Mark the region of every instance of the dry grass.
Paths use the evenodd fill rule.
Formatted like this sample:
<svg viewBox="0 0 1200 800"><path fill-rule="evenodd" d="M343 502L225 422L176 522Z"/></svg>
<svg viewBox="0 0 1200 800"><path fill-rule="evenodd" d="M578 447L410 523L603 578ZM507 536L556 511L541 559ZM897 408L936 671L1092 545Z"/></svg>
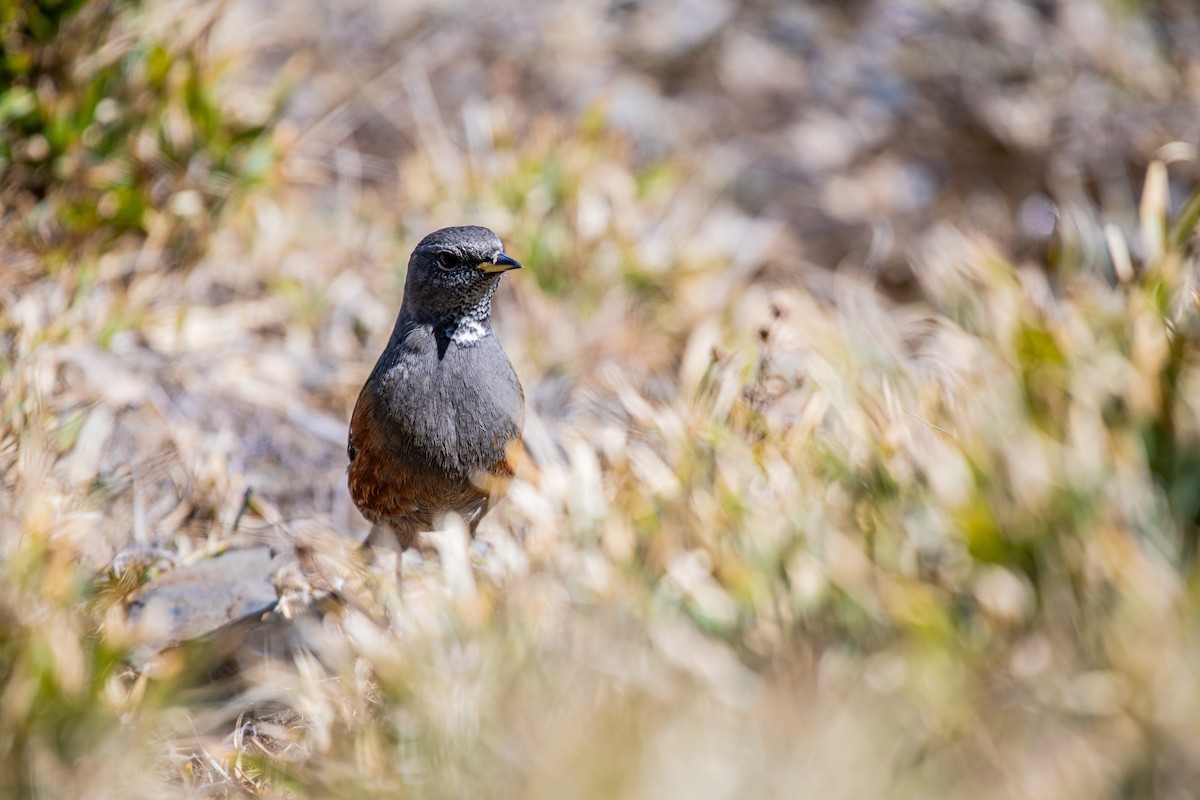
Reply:
<svg viewBox="0 0 1200 800"><path fill-rule="evenodd" d="M516 90L467 98L460 117L443 116L442 55L478 30L442 26L431 10L391 16L378 38L412 36L402 67L373 74L354 95L302 120L320 69L268 137L276 165L263 187L231 194L199 262L186 269L162 268L162 243L151 236L91 239L54 264L9 219L0 247L0 792L10 796L523 797L1185 797L1200 776L1196 548L1200 502L1200 325L1194 233L1200 205L1171 199L1194 165L1151 162L1130 218L1072 205L1055 266L1014 259L996 237L936 222L906 243L920 299L902 304L878 292L868 267L822 271L786 263L795 245L793 219L750 213L697 166L709 150L648 154L638 134L606 123L603 97L580 112ZM528 391L533 461L471 544L457 527L433 536L436 557L407 557L399 585L388 561L366 565L350 544L364 526L344 493L345 419L394 319L407 251L428 229L466 221L493 226L528 269L504 281L496 324ZM301 558L275 578L282 600L274 616L149 658L119 610L136 587L228 549L264 543ZM304 76L295 24L274 19L258 54ZM267 95L258 65L219 84L227 105ZM390 116L403 143L381 155L369 126ZM232 3L226 43L255 11ZM582 38L567 18L553 47Z"/></svg>

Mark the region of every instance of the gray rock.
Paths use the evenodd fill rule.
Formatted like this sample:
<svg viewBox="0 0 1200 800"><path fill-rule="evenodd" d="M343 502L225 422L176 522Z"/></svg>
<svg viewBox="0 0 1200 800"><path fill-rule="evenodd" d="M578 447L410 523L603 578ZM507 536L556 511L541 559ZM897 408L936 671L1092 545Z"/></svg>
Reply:
<svg viewBox="0 0 1200 800"><path fill-rule="evenodd" d="M217 556L172 570L153 580L133 594L127 604L127 620L134 632L138 642L134 652L139 659L147 659L170 647L207 636L238 622L263 618L275 608L279 598L272 579L286 561L267 546L227 551Z"/></svg>

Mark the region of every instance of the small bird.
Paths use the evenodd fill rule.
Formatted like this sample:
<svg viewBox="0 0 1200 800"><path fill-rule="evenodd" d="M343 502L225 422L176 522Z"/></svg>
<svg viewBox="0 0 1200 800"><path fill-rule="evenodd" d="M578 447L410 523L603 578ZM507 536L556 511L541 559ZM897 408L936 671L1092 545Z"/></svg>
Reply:
<svg viewBox="0 0 1200 800"><path fill-rule="evenodd" d="M360 393L351 418L348 447L350 493L361 514L374 525L369 542L386 545L389 530L402 550L414 544L419 533L436 529L445 513L456 512L465 520L472 534L495 496L514 473L514 459L520 450L524 411L524 393L512 364L493 331L490 318L491 302L504 272L523 266L505 253L498 235L481 226L443 228L423 238L410 257L401 308L392 335Z"/></svg>

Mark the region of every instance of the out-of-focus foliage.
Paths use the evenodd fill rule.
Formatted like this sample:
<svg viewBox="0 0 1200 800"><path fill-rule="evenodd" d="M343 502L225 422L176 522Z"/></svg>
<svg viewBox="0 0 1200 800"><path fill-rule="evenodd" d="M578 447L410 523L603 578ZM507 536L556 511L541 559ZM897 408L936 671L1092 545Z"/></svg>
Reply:
<svg viewBox="0 0 1200 800"><path fill-rule="evenodd" d="M130 231L150 238L155 254L162 250L168 262L189 261L201 252L217 213L233 188L261 181L275 159L269 137L263 137L272 110L268 104L254 111L253 118L238 118L219 102L215 85L218 68L204 51L213 15L212 4L194 7L171 27L158 18L154 26L139 18L138 0L5 0L0 6L0 194L10 219L23 218L26 235L41 248L68 248L92 237L112 238Z"/></svg>
<svg viewBox="0 0 1200 800"><path fill-rule="evenodd" d="M1200 321L1194 152L1136 113L1120 160L1146 158L1120 192L1044 194L1027 216L1051 224L1044 249L1021 242L1022 202L970 205L966 220L935 205L899 248L917 285L904 304L877 289L872 256L827 270L808 269L796 233L833 208L865 209L904 230L878 189L871 160L903 147L846 140L852 155L812 173L838 184L803 209L782 183L757 207L718 173L782 135L770 122L808 113L776 52L807 66L803 83L834 106L867 60L896 56L911 108L956 104L919 93L950 81L945 51L958 52L978 119L1011 80L1009 51L1026 31L1049 66L1019 73L1044 93L1046 76L1077 74L1061 113L1064 127L1121 97L1087 90L1097 73L1131 81L1128 97L1195 79L1132 30L1158 31L1150 5L1102 3L683 4L689 16L649 25L670 4L614 7L596 24L594 3L523 6L530 23L503 29L505 2L455 9L361 3L262 19L263 4L231 2L211 36L279 67L300 51L311 66L358 42L360 57L302 80L286 112L289 146L278 173L295 180L244 193L238 214L216 218L208 252L187 272L136 268L148 256L139 243L100 234L51 271L43 254L19 249L0 279L0 761L5 791L24 796L506 797L1169 798L1190 796L1200 779L1200 587L1196 564L1200 486ZM363 527L344 492L346 416L394 321L404 262L415 240L437 226L468 222L491 225L528 268L505 277L494 321L528 391L527 445L538 468L522 474L471 545L453 525L396 576L386 557L367 565L348 542ZM147 579L248 541L302 557L276 578L282 607L230 657L210 640L146 661L118 606ZM731 150L677 119L721 114L702 98L746 116L723 121ZM787 135L828 145L832 112ZM981 184L1004 184L1003 157L976 173ZM838 113L875 118L873 93ZM274 83L244 65L248 93ZM1074 162L1052 142L1042 154L1064 169ZM957 127L924 128L953 148ZM899 24L909 37L867 46ZM676 135L675 147L652 147L652 135ZM790 25L757 30L755 14ZM925 48L916 19L939 36Z"/></svg>
<svg viewBox="0 0 1200 800"><path fill-rule="evenodd" d="M37 530L39 509L28 509L23 543L6 548L0 594L0 678L5 704L0 727L0 794L6 797L26 797L52 791L58 796L118 796L122 785L137 781L131 770L147 769L154 763L149 753L140 752L139 726L122 724L133 677L126 678L125 649L110 638L97 636L98 622L90 612L87 577L71 562L72 550L60 546L48 547L45 532Z"/></svg>
<svg viewBox="0 0 1200 800"><path fill-rule="evenodd" d="M691 0L598 3L486 0L464 16L457 5L434 2L405 9L375 0L349 0L336 8L313 0L280 32L281 48L298 48L326 67L323 90L346 93L339 115L311 132L330 146L362 152L361 180L386 180L391 154L426 145L418 130L423 115L400 112L393 101L427 83L449 125L473 131L480 98L486 97L526 135L546 108L586 125L588 109L601 109L605 127L626 136L640 165L670 159L691 184L720 195L751 216L779 220L787 235L762 266L769 277L792 281L804 266L849 266L871 272L891 291L911 286L923 238L943 221L985 234L1011 255L1065 270L1107 259L1100 218L1134 230L1141 174L1155 158L1171 162L1171 200L1184 203L1200 174L1195 153L1200 74L1200 6L1188 0L1133 2L1114 0L854 0L846 2ZM355 53L353 69L337 68L350 47Z"/></svg>

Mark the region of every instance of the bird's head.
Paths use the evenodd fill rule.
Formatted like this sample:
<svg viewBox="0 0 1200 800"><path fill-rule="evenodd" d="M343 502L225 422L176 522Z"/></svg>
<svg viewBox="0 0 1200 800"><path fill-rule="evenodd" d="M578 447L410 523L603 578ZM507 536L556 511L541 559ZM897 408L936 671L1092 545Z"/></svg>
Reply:
<svg viewBox="0 0 1200 800"><path fill-rule="evenodd" d="M491 230L478 226L444 228L429 234L418 244L410 258L405 286L404 305L406 310L418 317L439 320L459 317L468 312L487 311L489 302L503 273L508 270L521 268L521 264L505 254L499 237Z"/></svg>

